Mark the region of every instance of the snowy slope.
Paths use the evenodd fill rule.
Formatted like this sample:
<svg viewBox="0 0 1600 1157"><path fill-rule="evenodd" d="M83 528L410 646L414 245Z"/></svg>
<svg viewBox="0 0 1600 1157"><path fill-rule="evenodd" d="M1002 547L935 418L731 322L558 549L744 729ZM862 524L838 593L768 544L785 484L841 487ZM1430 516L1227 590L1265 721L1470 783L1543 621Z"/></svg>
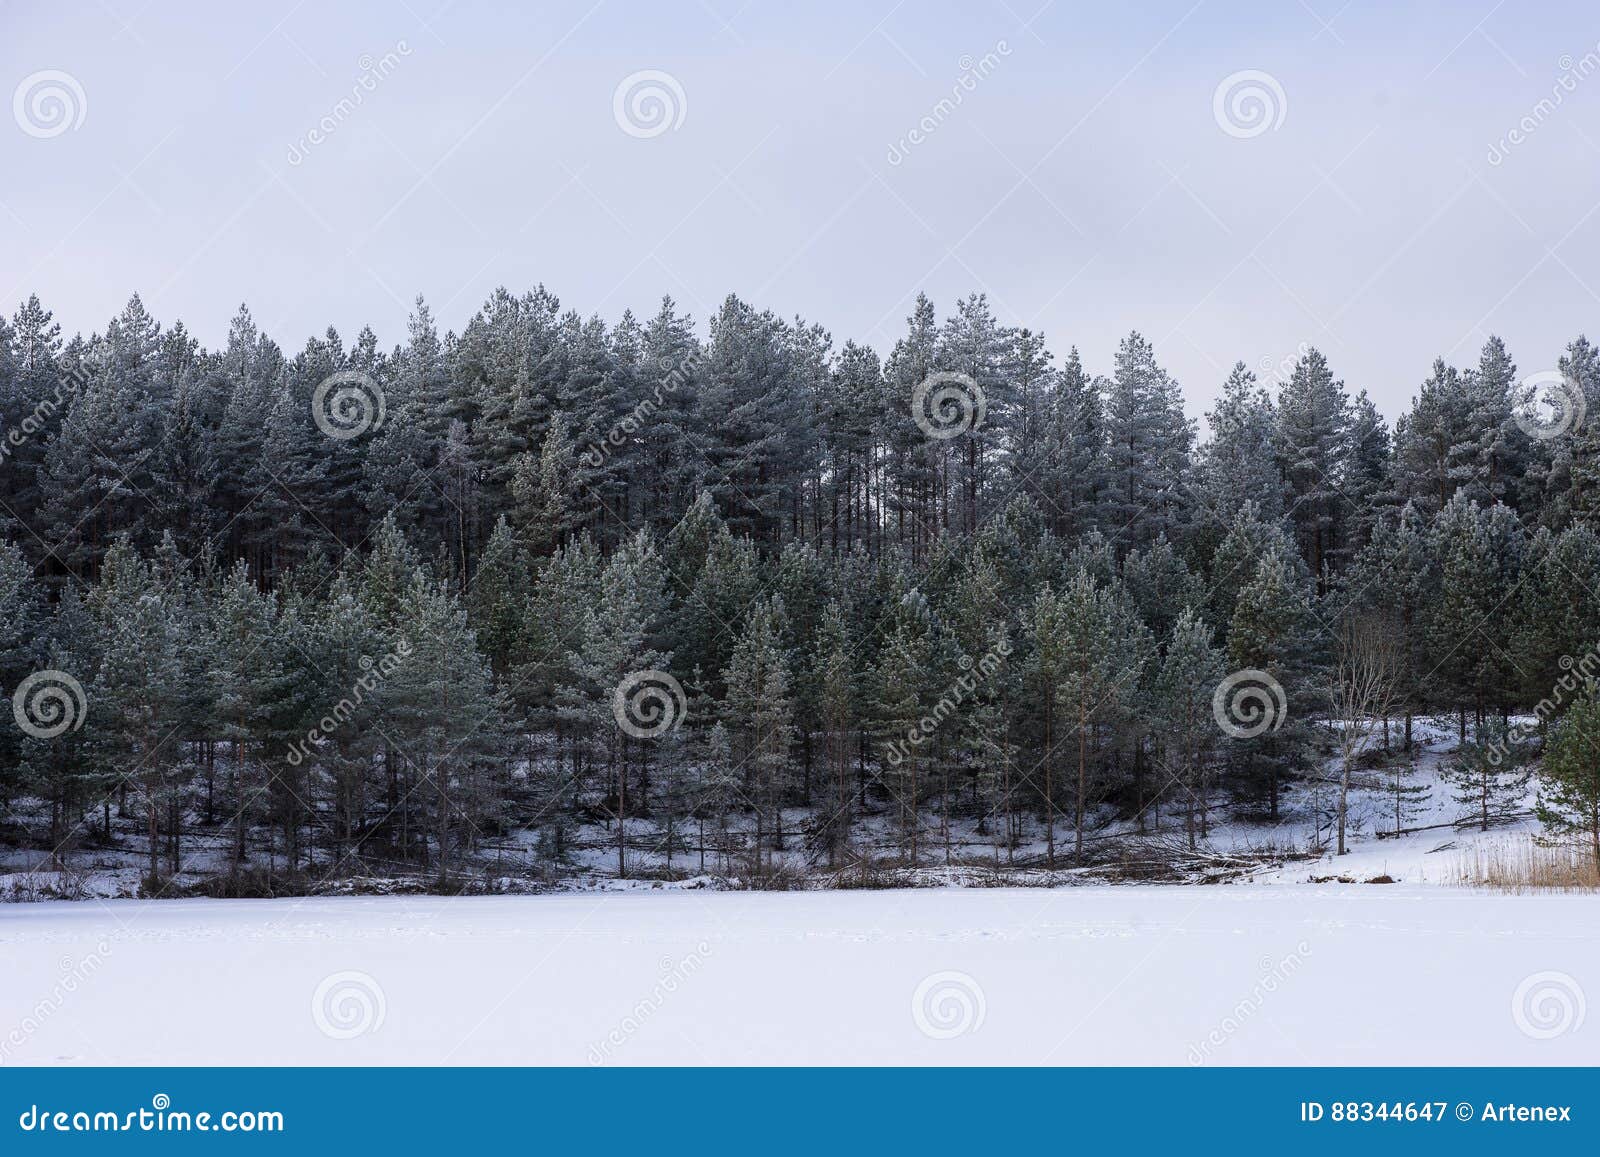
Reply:
<svg viewBox="0 0 1600 1157"><path fill-rule="evenodd" d="M1392 781L1385 770L1360 770L1352 780L1347 857L1308 853L1331 842L1331 805L1339 768L1329 759L1320 786L1303 779L1285 783L1277 822L1238 815L1232 800L1213 795L1202 852L1237 853L1267 861L1249 876L1255 882L1301 883L1330 876L1364 880L1385 874L1402 883L1457 883L1467 856L1477 846L1512 846L1540 830L1531 813L1482 833L1471 822L1473 808L1458 801L1443 774L1457 746L1454 722L1419 718L1414 723L1415 766L1404 782L1418 790L1405 806L1397 838ZM1072 871L1070 819L1057 819L1058 873L1043 873L1046 845L1043 823L1028 813L1026 838L1007 852L995 846L1001 825L992 818L984 831L969 817L952 822L952 868L946 868L938 814L924 814L921 866L913 871L899 867L903 853L894 815L881 811L858 822L853 847L870 851L881 872L880 881L903 886L985 883L1073 884L1119 877L1115 866ZM145 866L142 817L132 817L117 849L73 854L68 875L56 872L43 852L0 849L0 900L72 897L130 897L138 895ZM594 823L581 831L557 879L561 888L609 890L659 886L668 866L660 852L661 830L653 820L629 820L629 873L647 880L616 880L615 829ZM542 891L552 887L550 865L540 855L536 832L519 831L477 854L474 879L495 879L500 891ZM1104 808L1089 837L1092 851L1104 851L1126 835L1182 843L1182 818L1169 798L1165 811L1147 809L1139 825ZM227 870L233 837L230 829L187 833L180 884L192 886ZM824 859L796 839L808 816L798 807L785 815L791 838L776 859L817 888L833 884ZM672 865L674 875L694 874L673 886L739 886L736 880L707 878L721 870L736 878L744 864L680 851ZM345 886L324 864L308 870L332 886ZM382 892L384 880L368 880L350 889ZM1532 787L1523 808L1532 809ZM425 885L413 877L411 891Z"/></svg>

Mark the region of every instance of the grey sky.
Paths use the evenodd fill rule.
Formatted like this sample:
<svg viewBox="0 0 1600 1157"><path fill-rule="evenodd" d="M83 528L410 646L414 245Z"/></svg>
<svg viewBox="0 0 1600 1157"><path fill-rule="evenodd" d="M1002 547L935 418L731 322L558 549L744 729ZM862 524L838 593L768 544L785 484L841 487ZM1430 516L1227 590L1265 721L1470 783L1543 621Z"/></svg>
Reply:
<svg viewBox="0 0 1600 1157"><path fill-rule="evenodd" d="M240 301L291 352L331 322L349 340L364 323L394 345L417 292L455 329L498 283L519 292L541 281L582 314L651 310L669 292L701 321L727 291L888 351L919 289L945 312L959 294L986 290L1001 320L1043 329L1058 356L1076 343L1091 368L1108 373L1116 341L1132 327L1147 333L1199 416L1236 359L1258 369L1292 361L1303 342L1321 346L1352 389L1367 388L1392 421L1438 355L1469 363L1489 332L1504 335L1524 374L1546 368L1600 313L1600 10L1589 4L1288 2L1115 5L1012 0L957 3L557 2L529 8L479 3L217 5L105 2L0 5L0 81L14 114L0 121L0 310L36 291L69 331L99 329L136 288L163 321L181 318L206 345L219 344ZM625 76L664 71L681 88L681 123L649 137L650 123L619 125L613 99ZM1245 69L1268 73L1283 95L1265 132L1213 109L1219 83ZM82 89L81 122L64 131L18 87L61 85Z"/></svg>

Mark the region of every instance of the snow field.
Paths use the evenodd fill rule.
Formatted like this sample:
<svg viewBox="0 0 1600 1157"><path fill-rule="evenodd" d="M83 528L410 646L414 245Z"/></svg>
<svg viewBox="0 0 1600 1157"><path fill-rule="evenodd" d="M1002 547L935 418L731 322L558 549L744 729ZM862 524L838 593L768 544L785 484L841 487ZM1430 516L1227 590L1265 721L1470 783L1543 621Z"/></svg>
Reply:
<svg viewBox="0 0 1600 1157"><path fill-rule="evenodd" d="M1298 887L1247 884L1210 887L1106 887L810 893L605 893L515 897L48 903L7 907L0 916L0 1049L11 1064L1218 1064L1600 1064L1600 1024L1584 1022L1588 994L1600 993L1600 896L1510 895L1465 889L1353 885Z"/></svg>

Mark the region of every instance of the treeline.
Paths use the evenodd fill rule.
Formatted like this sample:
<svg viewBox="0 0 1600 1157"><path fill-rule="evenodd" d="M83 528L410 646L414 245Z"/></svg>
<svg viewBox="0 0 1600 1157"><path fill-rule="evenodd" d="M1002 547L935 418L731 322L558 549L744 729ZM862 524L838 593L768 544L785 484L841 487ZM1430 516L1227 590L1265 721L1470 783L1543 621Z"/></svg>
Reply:
<svg viewBox="0 0 1600 1157"><path fill-rule="evenodd" d="M226 871L466 870L486 843L522 838L553 866L571 862L581 832L609 831L618 872L708 857L759 875L787 862L842 864L885 849L905 862L952 861L983 839L997 856L1085 861L1096 828L1117 819L1203 838L1217 810L1275 818L1286 782L1322 778L1318 728L1351 702L1352 646L1374 652L1402 752L1417 712L1457 718L1470 797L1512 796L1528 737L1505 721L1543 701L1535 742L1584 688L1572 670L1600 637L1600 443L1582 411L1600 413L1597 350L1579 337L1545 376L1568 407L1558 422L1538 412L1498 338L1464 371L1439 362L1393 430L1310 349L1276 382L1235 366L1199 442L1178 387L1137 332L1121 343L1110 377L1091 375L1073 349L1058 365L1039 333L1001 326L978 295L941 322L923 297L889 356L728 298L702 338L669 299L649 321L582 319L542 290L495 294L458 334L441 335L420 299L405 343L385 353L369 329L348 344L332 329L289 356L241 310L218 352L152 319L136 296L102 334L69 339L35 298L0 328L0 671L18 726L0 728L0 839L65 855L118 839L113 813L141 818L153 879L185 869L185 836L227 837ZM1600 837L1600 782L1580 747L1546 795L1549 819ZM1342 791L1313 817L1319 840L1343 829Z"/></svg>

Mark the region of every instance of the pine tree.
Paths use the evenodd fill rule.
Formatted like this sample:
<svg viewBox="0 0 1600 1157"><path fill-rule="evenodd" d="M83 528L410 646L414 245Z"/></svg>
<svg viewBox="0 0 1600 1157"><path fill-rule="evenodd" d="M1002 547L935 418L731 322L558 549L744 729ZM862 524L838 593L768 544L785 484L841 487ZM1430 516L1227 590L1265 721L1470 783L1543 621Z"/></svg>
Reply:
<svg viewBox="0 0 1600 1157"><path fill-rule="evenodd" d="M1182 789L1186 816L1185 831L1191 850L1207 833L1208 799L1207 754L1217 732L1212 713L1212 696L1224 673L1222 654L1213 646L1211 629L1187 606L1173 623L1155 686L1160 726L1168 753L1169 774Z"/></svg>
<svg viewBox="0 0 1600 1157"><path fill-rule="evenodd" d="M771 852L783 850L782 808L787 794L790 749L794 739L792 687L789 656L783 646L784 608L780 597L758 600L742 629L723 679L727 687L726 716L732 721L740 765L744 770L748 796L755 812L756 830L753 858L759 871L765 831L772 833L767 862L770 870Z"/></svg>
<svg viewBox="0 0 1600 1157"><path fill-rule="evenodd" d="M763 543L777 543L797 512L801 475L797 468L797 454L809 443L812 406L801 396L791 330L770 313L761 313L730 295L713 321L703 369L704 381L699 410L710 420L694 434L707 463L705 483L734 533L748 533Z"/></svg>
<svg viewBox="0 0 1600 1157"><path fill-rule="evenodd" d="M739 768L734 758L731 739L727 729L720 720L705 731L706 739L698 764L699 772L694 785L695 813L700 822L701 866L703 870L705 842L704 824L707 817L713 818L719 826L718 852L720 870L726 871L729 846L727 822L728 813L743 800Z"/></svg>
<svg viewBox="0 0 1600 1157"><path fill-rule="evenodd" d="M1157 639L1167 640L1184 610L1200 610L1204 600L1203 586L1168 540L1162 535L1145 550L1136 550L1129 553L1123 563L1123 578L1134 607L1143 622Z"/></svg>
<svg viewBox="0 0 1600 1157"><path fill-rule="evenodd" d="M879 778L894 804L901 841L911 867L920 864L921 803L938 758L929 710L938 692L930 670L936 662L937 640L932 614L920 591L907 592L892 615L893 628L884 641L873 672L873 712L882 754Z"/></svg>
<svg viewBox="0 0 1600 1157"><path fill-rule="evenodd" d="M1523 577L1514 590L1515 611L1506 617L1514 634L1510 649L1522 674L1511 696L1522 703L1537 703L1558 687L1575 659L1574 651L1600 636L1600 538L1587 526L1576 526L1557 535L1541 526L1526 543Z"/></svg>
<svg viewBox="0 0 1600 1157"><path fill-rule="evenodd" d="M405 638L385 637L353 587L342 579L334 584L325 603L316 609L311 636L315 646L310 665L319 677L315 684L321 712L316 721L317 746L306 754L329 783L332 798L330 832L335 846L334 864L338 871L357 860L366 837L368 805L373 792L375 759L383 750L382 720L388 681L411 656L411 643ZM291 766L300 766L302 761L290 757Z"/></svg>
<svg viewBox="0 0 1600 1157"><path fill-rule="evenodd" d="M175 787L168 775L177 758L178 746L171 723L180 691L180 637L150 568L125 541L115 544L106 555L101 582L90 605L101 639L102 662L91 696L106 739L139 788L147 816L149 888L161 886L159 830L168 791Z"/></svg>
<svg viewBox="0 0 1600 1157"><path fill-rule="evenodd" d="M883 511L879 545L892 524L894 540L909 547L913 559L918 559L936 534L939 523L937 501L949 450L945 440L928 438L915 422L910 405L917 389L941 368L938 363L938 335L934 307L926 295L919 292L907 321L907 335L898 340L884 366L882 378L883 396L877 409L884 417Z"/></svg>
<svg viewBox="0 0 1600 1157"><path fill-rule="evenodd" d="M1297 580L1304 577L1305 565L1283 521L1263 519L1254 501L1247 501L1240 509L1211 557L1206 586L1208 601L1206 619L1230 630L1240 592L1249 581L1264 558L1275 557L1293 571Z"/></svg>
<svg viewBox="0 0 1600 1157"><path fill-rule="evenodd" d="M1075 346L1070 351L1040 420L1042 428L1037 449L1025 456L1019 453L1016 469L1031 484L1027 492L1036 496L1053 532L1066 538L1083 533L1100 520L1102 505L1109 483L1103 392L1106 384L1087 375Z"/></svg>
<svg viewBox="0 0 1600 1157"><path fill-rule="evenodd" d="M10 542L0 541L0 693L11 694L34 669L42 643L42 630L47 620L43 595L21 550ZM12 726L0 726L0 800L7 804L22 787L21 752L25 736Z"/></svg>
<svg viewBox="0 0 1600 1157"><path fill-rule="evenodd" d="M661 619L667 609L665 569L649 533L641 531L607 563L600 577L598 597L585 616L581 641L568 660L576 682L565 690L569 718L587 723L591 732L600 736L614 788L619 876L626 876L626 835L630 770L634 759L647 760L648 737L632 743L613 702L628 676L665 669L671 655L655 648ZM660 708L669 713L663 721L674 724L673 712L682 711L682 705Z"/></svg>
<svg viewBox="0 0 1600 1157"><path fill-rule="evenodd" d="M1430 784L1415 782L1418 770L1415 753L1405 753L1401 757L1391 759L1387 772L1387 790L1392 806L1393 834L1401 834L1406 830L1406 826L1432 799L1432 788Z"/></svg>
<svg viewBox="0 0 1600 1157"><path fill-rule="evenodd" d="M1028 624L1033 646L1033 678L1044 695L1047 840L1047 865L1054 868L1054 801L1053 797L1054 725L1058 712L1076 745L1076 777L1074 797L1074 859L1083 863L1085 819L1088 804L1090 747L1099 747L1099 728L1117 718L1119 712L1134 699L1138 675L1146 659L1147 641L1134 616L1116 592L1097 584L1088 572L1080 569L1059 595L1047 588L1035 603Z"/></svg>
<svg viewBox="0 0 1600 1157"><path fill-rule="evenodd" d="M1399 513L1375 523L1371 538L1347 572L1336 602L1350 614L1380 609L1390 613L1397 633L1396 682L1399 705L1405 714L1404 747L1408 753L1412 750L1414 714L1430 706L1432 677L1436 670L1428 655L1438 577L1434 545L1424 520L1414 503L1408 503Z"/></svg>
<svg viewBox="0 0 1600 1157"><path fill-rule="evenodd" d="M1107 397L1105 412L1108 476L1103 519L1124 540L1140 545L1164 532L1173 537L1182 529L1182 511L1194 434L1193 424L1184 416L1179 385L1156 363L1152 346L1136 331L1122 342L1116 356L1116 372Z"/></svg>
<svg viewBox="0 0 1600 1157"><path fill-rule="evenodd" d="M1279 437L1277 416L1271 397L1258 386L1256 377L1241 361L1235 365L1223 385L1221 397L1206 417L1212 437L1201 449L1198 476L1200 514L1205 523L1204 529L1220 538L1247 502L1254 503L1255 516L1274 522L1283 515L1282 482L1275 460Z"/></svg>
<svg viewBox="0 0 1600 1157"><path fill-rule="evenodd" d="M1374 525L1383 511L1398 501L1392 483L1392 448L1390 432L1366 392L1361 390L1351 404L1350 452L1340 490L1345 501L1340 508L1340 531L1346 554L1360 550L1370 539Z"/></svg>
<svg viewBox="0 0 1600 1157"><path fill-rule="evenodd" d="M1521 570L1520 531L1511 512L1499 505L1487 513L1459 494L1442 509L1433 527L1433 553L1439 564L1439 585L1428 630L1431 666L1449 704L1459 712L1461 740L1465 742L1468 713L1481 725L1488 710L1504 705L1504 685L1511 679L1505 649L1511 644L1512 622L1510 615L1496 615L1497 608L1514 589Z"/></svg>
<svg viewBox="0 0 1600 1157"><path fill-rule="evenodd" d="M1469 429L1473 439L1469 495L1487 506L1499 501L1520 511L1530 496L1525 494L1523 481L1531 452L1530 439L1515 422L1517 368L1500 337L1491 335L1482 351L1478 367L1469 379Z"/></svg>
<svg viewBox="0 0 1600 1157"><path fill-rule="evenodd" d="M1492 824L1513 817L1525 803L1531 778L1526 756L1521 746L1512 741L1508 730L1501 720L1489 719L1479 726L1468 741L1464 742L1446 768L1446 778L1452 784L1456 801L1470 809L1458 823L1476 823L1481 831L1487 831Z"/></svg>
<svg viewBox="0 0 1600 1157"><path fill-rule="evenodd" d="M70 367L60 365L62 346L60 326L32 294L15 312L9 325L0 317L0 504L0 533L13 533L36 522L39 507L38 472L45 455L45 445L81 387L82 379L66 372Z"/></svg>
<svg viewBox="0 0 1600 1157"><path fill-rule="evenodd" d="M1588 843L1596 868L1600 871L1600 757L1600 698L1592 683L1580 699L1573 703L1554 730L1541 770L1537 814L1547 829Z"/></svg>
<svg viewBox="0 0 1600 1157"><path fill-rule="evenodd" d="M957 303L956 312L947 319L940 335L938 361L944 370L965 375L983 401L984 418L944 447L950 454L947 476L953 478L958 496L956 516L945 520L946 527L966 536L976 530L980 513L980 496L987 488L1002 446L1017 423L1019 401L1013 375L1033 379L1042 375L1030 335L1024 346L1027 361L1015 366L1018 336L997 324L984 294L974 294Z"/></svg>
<svg viewBox="0 0 1600 1157"><path fill-rule="evenodd" d="M481 657L464 608L445 584L419 574L413 578L402 603L403 638L409 651L384 684L384 731L392 724L396 745L392 756L406 765L435 848L439 880L449 880L453 857L465 858L479 838L498 824L505 786L504 758L508 731L515 720L509 700L495 684L489 665Z"/></svg>
<svg viewBox="0 0 1600 1157"><path fill-rule="evenodd" d="M1479 447L1472 428L1473 401L1469 386L1456 369L1437 359L1430 378L1424 382L1410 413L1402 418L1396 428L1396 471L1401 499L1415 502L1429 515L1439 512L1461 486L1471 483Z"/></svg>
<svg viewBox="0 0 1600 1157"><path fill-rule="evenodd" d="M514 535L506 518L502 515L481 554L467 598L469 615L475 627L481 649L498 676L504 676L524 652L523 635L530 595L528 587L528 558Z"/></svg>
<svg viewBox="0 0 1600 1157"><path fill-rule="evenodd" d="M825 454L826 492L821 499L828 508L824 531L834 552L873 540L876 520L874 483L878 480L875 453L886 417L878 411L884 395L881 364L872 349L847 341L822 389L819 423Z"/></svg>
<svg viewBox="0 0 1600 1157"><path fill-rule="evenodd" d="M1278 402L1279 426L1279 456L1287 489L1288 515L1295 528L1303 556L1321 590L1325 588L1327 574L1339 561L1344 547L1337 533L1348 502L1341 491L1350 454L1350 403L1343 382L1334 379L1325 357L1313 348L1298 360L1290 379L1283 385Z"/></svg>
<svg viewBox="0 0 1600 1157"><path fill-rule="evenodd" d="M853 742L857 725L861 690L855 672L855 660L843 608L837 600L830 600L824 609L813 646L810 682L815 689L828 777L833 787L825 796L822 836L829 850L829 863L836 866L848 852L853 822L852 797L848 780Z"/></svg>
<svg viewBox="0 0 1600 1157"><path fill-rule="evenodd" d="M681 513L693 503L699 490L705 462L692 436L705 422L699 412L703 386L704 352L696 338L691 318L679 314L671 297L664 297L656 315L643 326L635 375L639 390L655 404L641 433L640 476L633 482L644 523L663 536L676 524Z"/></svg>
<svg viewBox="0 0 1600 1157"><path fill-rule="evenodd" d="M1600 422L1585 417L1560 437L1546 439L1539 443L1539 461L1530 471L1544 490L1543 522L1556 530L1575 523L1595 527L1600 521ZM1600 350L1583 336L1570 343L1556 365L1564 383L1581 392L1585 415L1600 413ZM1558 397L1564 416L1576 417L1576 401ZM1524 409L1534 409L1540 400L1525 394L1520 400Z"/></svg>
<svg viewBox="0 0 1600 1157"><path fill-rule="evenodd" d="M1263 672L1267 678L1265 686L1273 701L1263 705L1265 727L1246 726L1244 735L1229 734L1229 754L1236 771L1236 788L1250 804L1264 803L1269 817L1277 820L1284 778L1306 766L1310 739L1308 723L1313 699L1309 684L1307 580L1300 574L1298 556L1290 563L1274 551L1261 556L1249 578L1240 589L1228 633L1228 666L1235 672Z"/></svg>
<svg viewBox="0 0 1600 1157"><path fill-rule="evenodd" d="M541 554L561 544L580 519L580 505L577 499L578 473L573 444L564 416L558 413L552 420L537 455L525 454L518 458L511 483L511 493L516 524L534 551Z"/></svg>
<svg viewBox="0 0 1600 1157"><path fill-rule="evenodd" d="M51 810L47 844L55 861L63 863L80 830L88 827L97 803L102 815L101 840L111 839L110 799L120 790L125 803L126 765L116 763L101 720L94 716L95 675L100 667L100 638L75 589L68 586L33 642L34 664L28 675L39 674L33 709L24 694L23 713L48 726L49 733L43 737L26 734L19 737L17 775L23 793L48 801ZM86 693L80 701L69 683L47 672L62 672L78 681ZM13 696L22 689L20 682L13 690Z"/></svg>

